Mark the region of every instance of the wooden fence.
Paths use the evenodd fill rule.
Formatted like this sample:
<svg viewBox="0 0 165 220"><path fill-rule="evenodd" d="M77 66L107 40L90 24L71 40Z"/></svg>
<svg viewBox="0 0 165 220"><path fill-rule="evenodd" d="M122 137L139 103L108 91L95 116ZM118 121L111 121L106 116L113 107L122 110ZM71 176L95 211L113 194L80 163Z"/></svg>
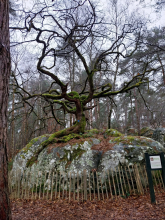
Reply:
<svg viewBox="0 0 165 220"><path fill-rule="evenodd" d="M115 170L108 170L104 172L100 173L94 170L89 172L90 171L85 170L82 172L73 173L69 172L68 173L58 172L42 172L35 170L27 172L19 172L12 176L9 172L9 187L11 198L38 199L49 199L53 200L58 199L66 199L70 202L72 200L82 201L87 200L93 200L116 199L118 196L127 197L130 195L137 194L143 194L148 191L148 181L145 166L132 165L132 166L117 167ZM152 176L154 184L154 189L160 191L164 190L164 186L161 172L162 171L158 170L156 171L152 171Z"/></svg>

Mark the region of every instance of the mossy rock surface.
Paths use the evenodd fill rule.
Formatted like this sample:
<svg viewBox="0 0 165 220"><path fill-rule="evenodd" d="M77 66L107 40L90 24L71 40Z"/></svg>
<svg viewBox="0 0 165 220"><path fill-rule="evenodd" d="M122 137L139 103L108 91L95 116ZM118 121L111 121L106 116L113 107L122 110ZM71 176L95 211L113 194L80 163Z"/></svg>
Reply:
<svg viewBox="0 0 165 220"><path fill-rule="evenodd" d="M106 135L112 137L119 137L123 135L123 134L118 131L115 129L107 129L105 132Z"/></svg>
<svg viewBox="0 0 165 220"><path fill-rule="evenodd" d="M119 165L143 164L144 166L145 162L144 155L146 152L150 154L156 154L161 152L165 152L165 148L158 142L150 138L138 136L123 136L115 138L114 138L108 142L110 142L110 144L114 144L111 150L108 151L103 154L102 159L100 162L99 170L98 171L100 172L112 169L112 170Z"/></svg>
<svg viewBox="0 0 165 220"><path fill-rule="evenodd" d="M133 128L128 128L126 133L128 134L126 135L137 136L138 134L138 133L137 129Z"/></svg>
<svg viewBox="0 0 165 220"><path fill-rule="evenodd" d="M40 144L46 140L50 136L44 137L42 136L30 142L30 144L24 148L18 153L14 159L11 174L14 177L17 173L21 173L25 170L25 176L31 169L34 173L39 172L44 173L49 171L56 172L56 171L61 172L61 174L73 172L77 173L79 170L80 174L84 169L89 170L95 169L98 165L99 161L98 152L97 150L93 150L91 149L94 144L98 144L101 142L97 139L93 138L87 141L82 141L78 143L72 144L74 145L67 144L63 147L55 146L48 152L48 148L44 148L39 154L36 161L35 152L40 148ZM34 180L35 182L35 177Z"/></svg>
<svg viewBox="0 0 165 220"><path fill-rule="evenodd" d="M140 131L140 135L143 136L147 137L152 138L152 137L154 130L154 129L147 127L143 127Z"/></svg>
<svg viewBox="0 0 165 220"><path fill-rule="evenodd" d="M153 154L160 152L165 152L164 147L158 142L153 140L153 139L140 136L124 136L112 137L111 140L106 139L109 146L104 154L101 150L96 150L105 143L100 143L99 139L93 137L85 140L83 139L76 142L77 140L64 144L62 148L56 143L50 146L45 148L41 151L36 160L35 154L40 148L43 142L48 139L51 135L45 135L32 140L29 144L18 153L14 159L13 162L11 173L13 181L14 181L16 173L22 173L24 170L26 175L31 169L34 174L33 177L35 183L35 172L45 173L60 171L62 176L67 174L65 173L71 173L76 172L82 173L84 169L90 171L94 169L98 169L98 175L103 175L104 171L112 169L113 171L119 165L132 164L139 163L144 164L144 153L147 152ZM93 148L93 146L98 146L98 148Z"/></svg>
<svg viewBox="0 0 165 220"><path fill-rule="evenodd" d="M76 134L72 133L72 134L67 135L60 138L59 141L60 142L64 142L65 143L71 140L72 139L79 139L83 137L81 134Z"/></svg>
<svg viewBox="0 0 165 220"><path fill-rule="evenodd" d="M85 133L98 134L99 134L100 131L97 129L92 129L90 130L86 130Z"/></svg>
<svg viewBox="0 0 165 220"><path fill-rule="evenodd" d="M165 147L165 128L160 128L162 127L155 129L152 136L153 139L159 142Z"/></svg>
<svg viewBox="0 0 165 220"><path fill-rule="evenodd" d="M16 168L17 166L19 167L23 166L22 167L30 166L35 162L34 157L35 153L42 148L41 144L45 141L49 139L48 138L51 136L48 134L44 134L46 135L43 135L33 139L21 150L19 152L14 159L13 163L13 167Z"/></svg>
<svg viewBox="0 0 165 220"><path fill-rule="evenodd" d="M153 142L153 139L147 138L148 137L136 136L119 136L121 137L116 137L115 139L115 137L110 140L110 143L113 143L120 144L120 143L128 145L130 144L135 145L141 145L143 146L148 145Z"/></svg>

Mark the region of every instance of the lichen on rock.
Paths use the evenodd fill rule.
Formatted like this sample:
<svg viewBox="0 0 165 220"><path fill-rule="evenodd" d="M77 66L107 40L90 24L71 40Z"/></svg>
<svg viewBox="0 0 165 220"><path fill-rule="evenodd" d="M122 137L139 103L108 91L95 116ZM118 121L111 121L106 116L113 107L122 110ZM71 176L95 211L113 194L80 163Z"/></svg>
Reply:
<svg viewBox="0 0 165 220"><path fill-rule="evenodd" d="M133 128L128 128L126 134L127 132L127 135L133 136L137 136L138 134L138 133L137 129Z"/></svg>
<svg viewBox="0 0 165 220"><path fill-rule="evenodd" d="M152 137L153 139L159 142L164 146L165 146L165 128L158 128L154 130Z"/></svg>
<svg viewBox="0 0 165 220"><path fill-rule="evenodd" d="M119 137L123 135L123 134L118 131L115 129L107 129L105 132L106 135L112 137Z"/></svg>
<svg viewBox="0 0 165 220"><path fill-rule="evenodd" d="M143 136L147 137L152 138L152 137L154 130L154 129L147 127L143 127L140 131L140 135Z"/></svg>
<svg viewBox="0 0 165 220"><path fill-rule="evenodd" d="M116 166L122 165L145 164L144 157L144 153L148 152L150 154L154 154L162 152L165 152L165 150L163 146L158 142L153 140L153 139L145 137L133 136L122 136L120 137L114 138L109 141L111 144L114 143L114 145L112 148L112 150L108 151L102 156L102 160L100 161L99 170L100 173L107 170L111 170L111 168L114 172Z"/></svg>
<svg viewBox="0 0 165 220"><path fill-rule="evenodd" d="M33 140L24 148L17 154L13 161L13 165L10 173L13 177L13 181L14 181L16 173L23 173L24 170L26 176L31 170L33 174L32 178L35 182L35 172L41 173L47 177L49 173L60 172L63 177L72 173L79 175L85 170L87 170L87 173L95 168L98 172L98 175L102 176L104 173L104 171L111 170L115 170L117 166L122 165L126 165L133 164L137 163L144 164L144 153L147 152L151 154L162 152L165 152L164 147L158 142L150 138L145 137L133 136L121 136L120 133L116 133L120 136L111 137L111 140L107 139L107 143L109 143L109 150L107 146L107 150L104 154L102 150L94 150L93 146L103 145L100 140L94 137L77 141L67 143L62 147L55 143L50 147L41 148L43 143L50 138L50 135L41 136ZM36 152L39 152L36 161ZM42 176L41 180L42 179L44 181Z"/></svg>

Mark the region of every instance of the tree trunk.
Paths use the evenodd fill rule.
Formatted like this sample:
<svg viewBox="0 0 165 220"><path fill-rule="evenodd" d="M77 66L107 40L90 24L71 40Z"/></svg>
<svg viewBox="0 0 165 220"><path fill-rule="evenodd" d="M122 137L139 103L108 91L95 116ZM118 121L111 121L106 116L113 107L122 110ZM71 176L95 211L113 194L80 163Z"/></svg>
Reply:
<svg viewBox="0 0 165 220"><path fill-rule="evenodd" d="M135 88L134 91L134 95L135 101L135 105L136 119L137 127L138 135L140 135L140 119L139 110L137 98L137 94Z"/></svg>
<svg viewBox="0 0 165 220"><path fill-rule="evenodd" d="M13 85L13 90L12 105L12 117L11 130L12 132L11 133L12 137L11 140L12 144L11 142L11 149L12 147L11 151L12 159L14 157L15 151L15 121L14 117L15 117L14 109L15 99L14 87Z"/></svg>
<svg viewBox="0 0 165 220"><path fill-rule="evenodd" d="M133 109L132 96L130 93L130 100L131 106L131 110L130 115L131 113L130 119L131 117L130 127L134 127L133 128L135 127L134 122Z"/></svg>
<svg viewBox="0 0 165 220"><path fill-rule="evenodd" d="M165 72L163 64L161 59L160 58L159 54L157 54L159 63L160 63L162 71L163 77L163 81L165 87Z"/></svg>
<svg viewBox="0 0 165 220"><path fill-rule="evenodd" d="M112 109L110 109L108 116L108 129L111 129L111 119L112 113Z"/></svg>
<svg viewBox="0 0 165 220"><path fill-rule="evenodd" d="M9 197L8 182L8 171L7 166L8 162L7 149L7 116L8 96L9 80L11 64L10 57L10 53L9 32L9 2L6 0L0 0L0 219L3 220L10 220L11 218L11 213Z"/></svg>

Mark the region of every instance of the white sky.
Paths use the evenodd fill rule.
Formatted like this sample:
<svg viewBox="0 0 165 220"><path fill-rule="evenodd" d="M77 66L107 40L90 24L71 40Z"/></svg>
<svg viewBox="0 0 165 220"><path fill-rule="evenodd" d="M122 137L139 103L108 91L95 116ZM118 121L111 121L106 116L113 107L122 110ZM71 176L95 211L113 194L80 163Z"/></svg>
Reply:
<svg viewBox="0 0 165 220"><path fill-rule="evenodd" d="M150 25L151 27L155 26L159 27L160 26L165 26L165 8L161 10L162 11L156 13L155 7L151 7L154 5L155 0L145 0L145 3L140 3L140 0L118 0L119 6L121 1L122 4L124 1L131 4L133 9L139 9L139 11L142 15L146 16L146 17L151 19L151 23ZM38 3L38 0L16 0L18 1L14 1L19 4L23 4L24 7L28 10L32 9L34 3ZM98 4L100 5L105 6L108 1L106 0L95 0L100 3ZM52 1L50 0L44 0L47 2L52 4ZM67 0L69 1L71 0Z"/></svg>
<svg viewBox="0 0 165 220"><path fill-rule="evenodd" d="M136 9L137 13L138 13L147 17L148 18L150 18L151 22L149 26L151 28L156 26L158 27L165 26L165 9L164 9L158 13L155 12L155 8L150 6L153 4L154 0L145 0L145 4L139 4L139 1L141 0L118 0L118 4L120 5L124 3L124 1L127 2L129 1L131 3L132 9ZM27 10L31 10L34 4L39 2L39 0L21 0L17 0L16 3L20 4L24 3L23 4L26 9ZM111 0L95 0L98 1L101 6L102 4L102 7L106 7L106 3L109 4L107 3ZM44 0L46 1L52 4L52 1L50 0ZM35 52L34 48L33 47L33 52L31 51L29 51L33 53ZM71 0L67 0L69 1ZM43 0L40 0L41 1Z"/></svg>

